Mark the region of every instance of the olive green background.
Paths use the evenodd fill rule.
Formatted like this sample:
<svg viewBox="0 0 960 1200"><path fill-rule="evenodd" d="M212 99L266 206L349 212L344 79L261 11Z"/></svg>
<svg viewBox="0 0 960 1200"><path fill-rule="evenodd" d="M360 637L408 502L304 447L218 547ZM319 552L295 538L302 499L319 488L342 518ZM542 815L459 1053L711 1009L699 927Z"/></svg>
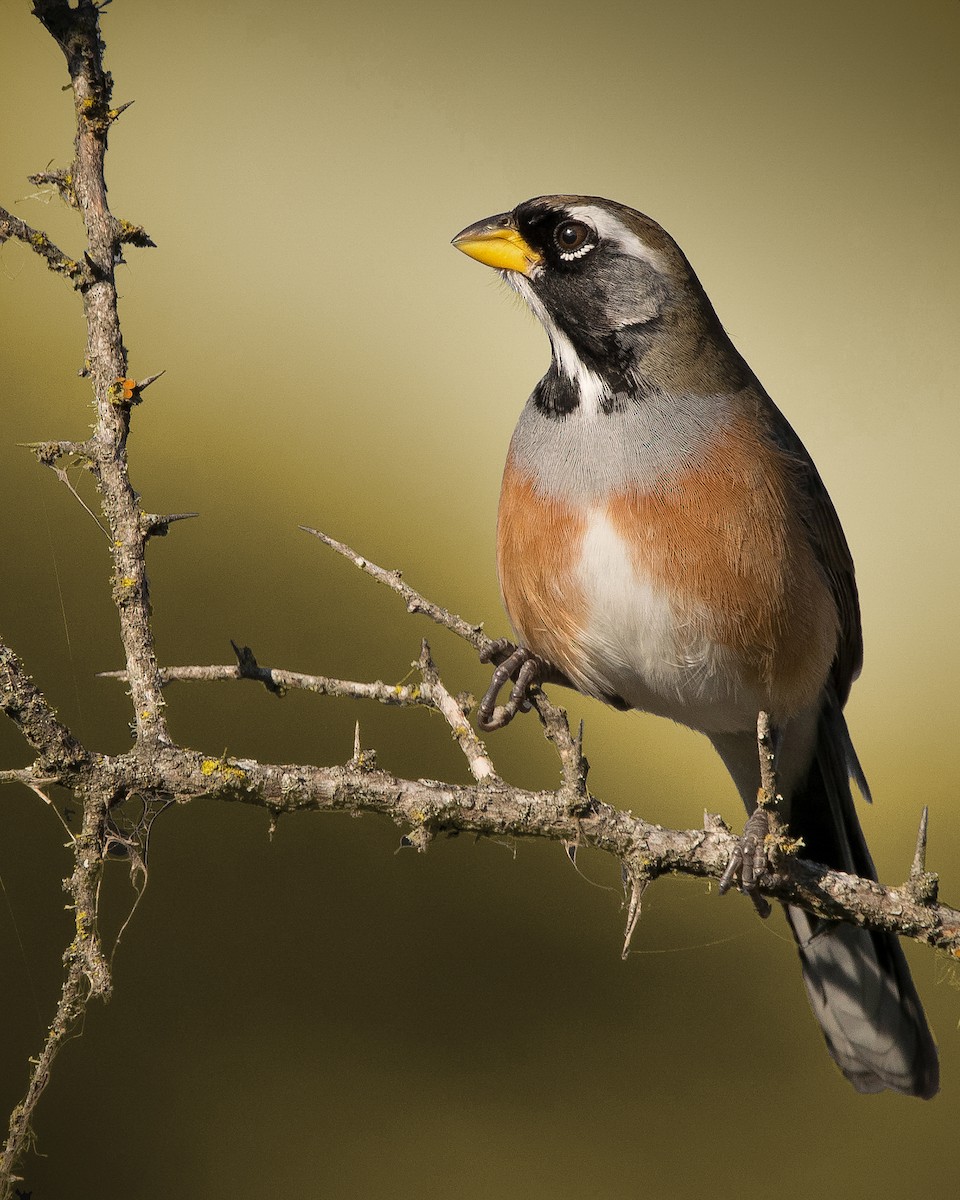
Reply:
<svg viewBox="0 0 960 1200"><path fill-rule="evenodd" d="M737 344L806 441L837 503L858 563L868 660L848 715L877 802L862 817L884 879L905 876L922 803L932 808L930 866L943 872L946 900L960 901L958 525L958 5L930 2L478 4L114 3L103 17L117 101L137 100L113 130L107 172L115 212L147 227L160 248L133 252L118 276L132 375L168 371L135 413L130 472L148 510L201 512L149 548L159 654L164 663L229 662L229 637L251 644L263 663L358 678L403 678L425 632L451 687L481 690L487 673L467 652L295 528L318 524L494 633L506 632L495 583L493 537L500 468L517 411L548 360L545 336L485 271L448 247L460 227L541 192L601 193L650 212L679 239ZM271 843L264 812L200 801L166 813L154 828L149 888L115 958L115 999L92 1008L43 1099L24 1185L35 1197L551 1198L691 1197L763 1188L782 1196L900 1197L953 1188L960 1074L958 970L929 951L906 948L943 1054L944 1092L933 1103L855 1095L833 1068L809 1012L782 919L758 923L746 902L685 879L652 888L629 961L619 961L623 917L616 865L584 852L575 871L558 846L450 840L418 857L386 821L316 814L282 821ZM84 435L91 418L78 299L21 245L0 250L0 630L88 745L115 752L129 744L124 687L93 676L121 665L105 538L65 488L16 443ZM406 776L466 777L447 730L436 717L228 684L176 686L167 693L175 736L203 750L327 764L350 757L355 719L384 766ZM59 882L70 864L57 819L32 794L9 787L0 796L1 1111L10 1111L53 1011L70 924ZM0 10L0 202L76 253L77 218L25 181L28 172L69 162L73 112L61 55L22 0ZM694 826L706 806L740 822L737 800L705 741L673 725L563 696L585 727L595 793L667 825ZM504 775L526 785L553 786L558 769L532 717L488 740ZM105 905L114 930L131 903L122 863L109 867ZM15 729L0 724L3 765L28 761ZM72 481L92 506L90 479L74 471Z"/></svg>

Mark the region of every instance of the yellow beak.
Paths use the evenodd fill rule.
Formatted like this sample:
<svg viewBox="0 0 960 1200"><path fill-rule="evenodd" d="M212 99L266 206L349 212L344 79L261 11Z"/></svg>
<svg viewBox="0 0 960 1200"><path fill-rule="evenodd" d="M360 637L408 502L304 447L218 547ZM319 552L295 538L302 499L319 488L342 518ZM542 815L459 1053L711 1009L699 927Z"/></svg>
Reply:
<svg viewBox="0 0 960 1200"><path fill-rule="evenodd" d="M501 214L473 224L459 233L451 242L455 247L477 261L497 269L516 271L523 274L529 274L531 268L542 262L541 256L533 250L513 225L509 214Z"/></svg>

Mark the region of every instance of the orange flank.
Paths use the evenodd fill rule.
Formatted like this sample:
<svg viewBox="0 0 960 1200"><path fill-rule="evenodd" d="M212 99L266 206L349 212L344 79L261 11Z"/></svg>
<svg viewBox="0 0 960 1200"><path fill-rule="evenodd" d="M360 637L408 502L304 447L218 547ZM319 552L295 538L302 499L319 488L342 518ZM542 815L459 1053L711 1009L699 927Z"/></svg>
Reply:
<svg viewBox="0 0 960 1200"><path fill-rule="evenodd" d="M690 469L651 491L634 491L610 497L607 514L629 550L637 574L668 593L681 621L698 623L708 641L734 650L740 661L743 675L768 692L778 713L794 713L814 702L829 672L837 648L838 618L834 598L802 523L803 500L795 494L791 459L772 443L758 440L756 428L735 422L716 440L711 453Z"/></svg>
<svg viewBox="0 0 960 1200"><path fill-rule="evenodd" d="M579 664L570 654L577 651L586 614L586 603L576 576L586 519L574 507L539 493L530 479L515 469L512 457L508 457L503 478L498 519L498 570L504 604L521 644L563 671L579 677Z"/></svg>

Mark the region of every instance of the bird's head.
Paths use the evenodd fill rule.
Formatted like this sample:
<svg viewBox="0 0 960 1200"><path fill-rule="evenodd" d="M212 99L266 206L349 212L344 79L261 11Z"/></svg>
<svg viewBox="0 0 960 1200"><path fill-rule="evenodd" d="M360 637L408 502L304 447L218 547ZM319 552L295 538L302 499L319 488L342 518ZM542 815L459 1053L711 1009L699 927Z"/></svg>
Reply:
<svg viewBox="0 0 960 1200"><path fill-rule="evenodd" d="M559 195L529 199L512 210L469 225L453 239L453 245L467 255L498 270L509 285L521 295L547 330L557 368L570 378L590 371L618 393L640 378L667 388L683 382L699 346L716 335L726 340L712 308L686 258L669 234L651 218L622 204L598 197Z"/></svg>

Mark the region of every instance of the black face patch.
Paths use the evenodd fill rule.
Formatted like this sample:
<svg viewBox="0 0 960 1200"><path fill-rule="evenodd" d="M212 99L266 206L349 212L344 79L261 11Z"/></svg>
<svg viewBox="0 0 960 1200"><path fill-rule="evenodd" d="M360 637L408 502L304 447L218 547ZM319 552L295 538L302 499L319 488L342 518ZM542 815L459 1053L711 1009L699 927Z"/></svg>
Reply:
<svg viewBox="0 0 960 1200"><path fill-rule="evenodd" d="M524 205L514 211L513 218L518 230L531 247L541 255L550 270L563 274L568 270L574 275L576 266L597 252L601 241L595 228L586 220L571 213L566 208L538 205Z"/></svg>
<svg viewBox="0 0 960 1200"><path fill-rule="evenodd" d="M541 258L541 264L527 274L525 284L543 307L552 324L567 338L582 364L606 384L606 396L600 401L604 412L618 411L642 395L640 360L659 332L672 298L671 283L648 258L632 253L611 234L603 238L590 218L589 205L579 202L567 204L556 198L551 202L528 202L515 209L511 218L523 238ZM555 362L532 396L533 403L548 416L562 417L574 411L581 403L576 383L559 371Z"/></svg>
<svg viewBox="0 0 960 1200"><path fill-rule="evenodd" d="M616 333L646 324L660 315L669 300L669 283L650 262L627 252L620 245L600 237L587 218L564 207L534 203L521 205L512 215L520 234L542 258L542 266L528 277L529 284L556 323L576 345L590 349L597 358L603 354L605 339Z"/></svg>
<svg viewBox="0 0 960 1200"><path fill-rule="evenodd" d="M556 255L553 236L556 227L569 217L563 209L539 205L534 206L523 205L514 211L513 218L519 232L533 249L539 252L547 261L551 261Z"/></svg>

